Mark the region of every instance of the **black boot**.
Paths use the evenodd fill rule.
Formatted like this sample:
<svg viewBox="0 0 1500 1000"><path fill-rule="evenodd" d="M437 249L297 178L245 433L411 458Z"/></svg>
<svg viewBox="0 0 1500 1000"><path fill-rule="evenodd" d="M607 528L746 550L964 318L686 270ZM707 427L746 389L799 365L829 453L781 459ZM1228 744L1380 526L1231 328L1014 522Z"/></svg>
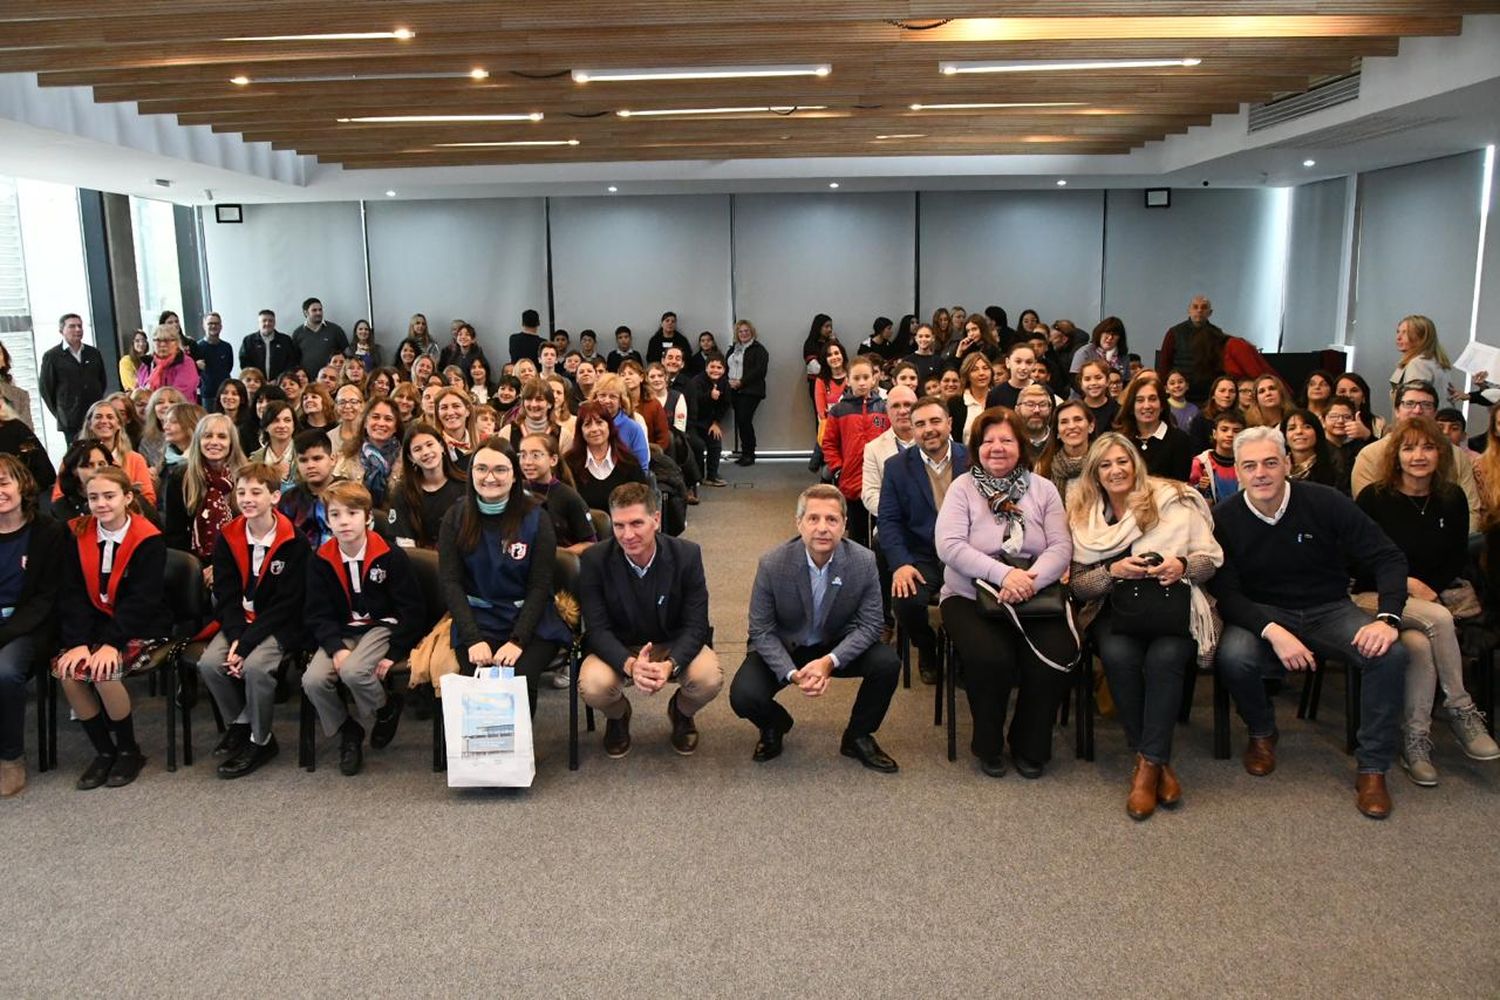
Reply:
<svg viewBox="0 0 1500 1000"><path fill-rule="evenodd" d="M117 755L117 750L109 732L109 724L102 712L89 719L79 721L96 752L96 756L77 781L76 787L81 790L90 790L101 786L106 782Z"/></svg>
<svg viewBox="0 0 1500 1000"><path fill-rule="evenodd" d="M341 727L340 772L346 776L355 776L361 771L363 759L362 745L365 734L363 728L352 718L348 718Z"/></svg>

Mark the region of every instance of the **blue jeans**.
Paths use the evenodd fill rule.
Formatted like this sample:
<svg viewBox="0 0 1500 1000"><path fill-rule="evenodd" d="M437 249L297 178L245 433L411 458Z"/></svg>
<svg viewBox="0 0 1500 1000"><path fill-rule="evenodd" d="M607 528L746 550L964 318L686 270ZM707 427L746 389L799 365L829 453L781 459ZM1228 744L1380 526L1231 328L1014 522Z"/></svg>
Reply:
<svg viewBox="0 0 1500 1000"><path fill-rule="evenodd" d="M1380 657L1366 658L1351 645L1355 633L1374 619L1346 598L1300 610L1258 605L1273 622L1289 630L1319 658L1337 657L1362 674L1362 693L1356 759L1360 773L1384 773L1393 763L1397 747L1408 659L1406 649L1397 641ZM1266 737L1276 733L1274 711L1262 679L1281 677L1286 672L1269 643L1241 627L1226 624L1217 652L1217 669L1252 737Z"/></svg>
<svg viewBox="0 0 1500 1000"><path fill-rule="evenodd" d="M29 634L14 639L0 649L0 760L11 761L20 759L24 753L24 729L28 679L32 675L37 659L37 640Z"/></svg>
<svg viewBox="0 0 1500 1000"><path fill-rule="evenodd" d="M1141 637L1116 633L1112 627L1112 616L1106 608L1094 624L1094 639L1130 748L1140 753L1146 760L1159 764L1170 763L1173 732L1181 704L1187 670L1196 669L1196 643L1190 638L1174 636Z"/></svg>

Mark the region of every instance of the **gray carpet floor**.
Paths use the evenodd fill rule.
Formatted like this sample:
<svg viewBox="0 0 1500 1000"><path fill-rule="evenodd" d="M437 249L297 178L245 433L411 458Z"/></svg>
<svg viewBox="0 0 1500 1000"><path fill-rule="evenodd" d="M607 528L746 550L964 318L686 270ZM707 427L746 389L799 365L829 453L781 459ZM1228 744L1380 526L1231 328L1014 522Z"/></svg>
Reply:
<svg viewBox="0 0 1500 1000"><path fill-rule="evenodd" d="M213 776L211 715L197 710L195 767L164 772L161 699L139 698L139 733L152 761L135 786L78 793L71 786L88 757L82 732L63 723L60 770L37 776L21 798L0 803L0 841L10 844L0 925L0 995L521 996L1500 996L1500 951L1490 906L1500 891L1500 765L1467 762L1445 730L1437 736L1441 787L1422 790L1393 773L1395 816L1377 824L1353 810L1353 762L1343 754L1340 684L1331 678L1319 722L1297 722L1292 699L1281 699L1282 767L1265 780L1211 757L1208 684L1176 746L1185 806L1137 825L1123 814L1129 764L1117 723L1101 720L1096 764L1073 760L1070 729L1057 733L1055 761L1044 780L985 779L967 756L949 765L926 687L899 691L879 739L903 766L898 776L879 776L836 754L853 682L816 701L783 694L797 721L781 760L752 764L753 731L719 699L701 715L702 749L690 759L669 750L664 696L636 699L633 753L611 762L590 734L579 773L566 771L566 692L544 690L537 720L538 779L529 791L452 791L431 771L426 726L408 718L394 743L352 780L338 774L335 745L324 743L315 775L294 768L295 704L279 711L280 759L233 784ZM746 602L758 553L792 534L792 499L810 477L799 464L730 469L733 489L707 490L688 533L705 547L719 647L729 674L743 654Z"/></svg>

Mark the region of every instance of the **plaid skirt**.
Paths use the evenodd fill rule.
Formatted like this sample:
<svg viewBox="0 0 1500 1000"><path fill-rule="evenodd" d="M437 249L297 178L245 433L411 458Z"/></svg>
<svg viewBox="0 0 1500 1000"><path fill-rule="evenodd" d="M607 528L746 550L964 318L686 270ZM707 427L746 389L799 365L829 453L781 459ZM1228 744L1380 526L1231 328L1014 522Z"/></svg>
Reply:
<svg viewBox="0 0 1500 1000"><path fill-rule="evenodd" d="M118 667L111 676L97 678L94 680L116 681L150 668L152 654L169 643L170 639L160 639L130 639L121 654ZM66 675L60 672L58 664L65 650L61 650L51 659L51 670L54 676L61 678L86 679L79 671ZM91 651L96 651L102 643L89 646Z"/></svg>

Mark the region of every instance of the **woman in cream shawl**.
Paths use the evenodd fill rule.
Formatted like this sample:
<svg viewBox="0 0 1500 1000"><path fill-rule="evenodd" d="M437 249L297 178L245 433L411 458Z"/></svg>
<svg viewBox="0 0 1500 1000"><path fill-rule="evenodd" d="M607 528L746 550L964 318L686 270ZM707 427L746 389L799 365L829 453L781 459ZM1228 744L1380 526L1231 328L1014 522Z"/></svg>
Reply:
<svg viewBox="0 0 1500 1000"><path fill-rule="evenodd" d="M1137 752L1127 813L1139 821L1150 816L1158 804L1170 809L1180 802L1181 788L1170 766L1171 741L1187 672L1196 656L1200 664L1211 664L1220 626L1203 585L1223 562L1223 551L1213 535L1213 520L1204 499L1184 484L1148 476L1143 456L1125 436L1111 431L1099 437L1089 449L1078 486L1067 504L1075 554L1069 582L1074 596L1086 604L1079 624L1093 627L1094 641L1131 747ZM1114 632L1107 598L1118 581L1149 578L1168 586L1184 580L1190 585L1189 638L1174 636L1141 637ZM1159 564L1143 557L1153 553L1161 557Z"/></svg>

